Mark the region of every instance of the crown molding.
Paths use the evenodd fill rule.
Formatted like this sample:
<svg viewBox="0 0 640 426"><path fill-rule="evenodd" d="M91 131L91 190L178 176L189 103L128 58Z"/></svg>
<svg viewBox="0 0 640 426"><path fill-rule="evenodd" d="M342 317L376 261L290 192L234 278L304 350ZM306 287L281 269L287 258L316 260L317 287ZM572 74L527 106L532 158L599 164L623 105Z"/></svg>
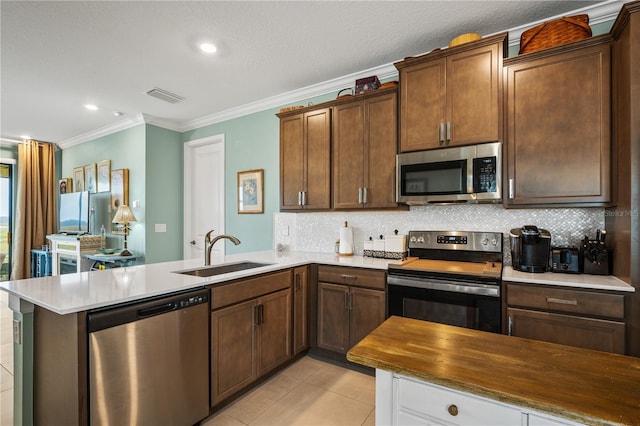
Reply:
<svg viewBox="0 0 640 426"><path fill-rule="evenodd" d="M179 132L181 131L179 126L173 121L162 119L143 113L138 113L135 116L123 119L111 124L66 140L57 144L61 149L65 149L105 136L143 124L151 124L155 126Z"/></svg>
<svg viewBox="0 0 640 426"><path fill-rule="evenodd" d="M166 129L171 130L178 132L181 132L181 125L175 121L166 119L162 119L157 117L142 113L144 123L149 124Z"/></svg>
<svg viewBox="0 0 640 426"><path fill-rule="evenodd" d="M62 149L66 149L89 141L115 133L138 125L144 123L143 114L137 114L137 115L116 122L111 124L63 141L58 143L58 146Z"/></svg>
<svg viewBox="0 0 640 426"><path fill-rule="evenodd" d="M185 122L181 125L181 131L188 131L269 109L297 102L330 93L336 92L346 87L351 87L356 79L367 77L373 75L377 75L380 80L397 77L398 72L392 63L387 64L337 78L320 83L295 90L230 109Z"/></svg>
<svg viewBox="0 0 640 426"><path fill-rule="evenodd" d="M178 122L162 119L141 113L132 118L126 119L64 141L58 144L59 148L64 149L129 128L145 123L177 132L184 132L204 127L273 108L306 100L314 97L336 92L346 87L351 87L356 79L376 75L381 80L396 78L399 74L392 62L387 64L354 73L316 84L260 100L188 121ZM626 0L608 0L595 5L571 11L570 15L588 13L591 25L615 20ZM507 30L509 47L519 45L521 34L528 29L541 23L566 16L566 14L551 17ZM504 30L494 34L506 32Z"/></svg>

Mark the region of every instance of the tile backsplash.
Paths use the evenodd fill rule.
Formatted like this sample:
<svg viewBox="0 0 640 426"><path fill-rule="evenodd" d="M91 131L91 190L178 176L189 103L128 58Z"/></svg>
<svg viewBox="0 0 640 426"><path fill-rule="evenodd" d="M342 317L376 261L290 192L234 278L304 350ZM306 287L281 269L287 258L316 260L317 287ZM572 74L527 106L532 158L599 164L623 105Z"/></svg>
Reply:
<svg viewBox="0 0 640 426"><path fill-rule="evenodd" d="M280 244L291 250L307 252L318 252L329 253L334 252L336 241L339 236L339 229L347 220L354 231L354 254L362 255L364 241L371 237L375 239L382 235L392 235L396 229L401 234L406 234L411 230L454 230L499 232L503 233L504 264L511 264L511 259L508 235L510 230L525 225L534 225L549 231L552 237L552 246L577 246L584 236L594 237L596 229L604 229L604 208L512 209L506 209L498 205L444 205L437 206L411 207L410 211L338 212L308 213L274 213L274 246Z"/></svg>

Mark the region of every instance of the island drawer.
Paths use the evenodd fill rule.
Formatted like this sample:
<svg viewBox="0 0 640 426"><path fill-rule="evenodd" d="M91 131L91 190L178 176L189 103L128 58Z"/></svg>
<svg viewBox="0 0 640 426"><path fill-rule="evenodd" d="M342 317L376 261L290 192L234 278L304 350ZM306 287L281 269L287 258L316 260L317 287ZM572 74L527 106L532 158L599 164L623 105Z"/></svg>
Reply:
<svg viewBox="0 0 640 426"><path fill-rule="evenodd" d="M507 283L507 306L514 307L537 308L552 311L563 312L609 318L624 319L624 296L620 294L604 293L564 288L558 288L526 285Z"/></svg>
<svg viewBox="0 0 640 426"><path fill-rule="evenodd" d="M385 271L380 271L360 268L336 266L320 265L318 268L318 281L340 284L384 290L386 285L386 275Z"/></svg>
<svg viewBox="0 0 640 426"><path fill-rule="evenodd" d="M397 375L393 377L396 382L397 400L398 424L430 424L507 425L520 425L522 418L522 413L520 409L495 402L491 400L462 393L458 391L433 384L419 382L407 377Z"/></svg>
<svg viewBox="0 0 640 426"><path fill-rule="evenodd" d="M233 283L212 287L211 292L211 309L217 309L221 307L231 305L246 300L254 298L283 289L290 288L292 284L292 269L287 270L232 282Z"/></svg>

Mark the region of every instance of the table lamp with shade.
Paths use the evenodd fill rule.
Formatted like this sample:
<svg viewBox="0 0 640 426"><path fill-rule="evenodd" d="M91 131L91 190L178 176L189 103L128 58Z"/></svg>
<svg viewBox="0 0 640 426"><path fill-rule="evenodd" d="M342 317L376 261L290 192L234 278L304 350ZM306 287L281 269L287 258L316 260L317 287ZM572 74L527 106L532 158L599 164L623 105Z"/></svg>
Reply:
<svg viewBox="0 0 640 426"><path fill-rule="evenodd" d="M126 204L121 204L118 208L115 215L114 219L111 221L114 223L118 223L123 224L124 238L124 250L119 254L122 256L132 256L132 253L128 251L127 246L127 236L130 230L129 223L132 222L136 222L137 220L134 215L130 208Z"/></svg>

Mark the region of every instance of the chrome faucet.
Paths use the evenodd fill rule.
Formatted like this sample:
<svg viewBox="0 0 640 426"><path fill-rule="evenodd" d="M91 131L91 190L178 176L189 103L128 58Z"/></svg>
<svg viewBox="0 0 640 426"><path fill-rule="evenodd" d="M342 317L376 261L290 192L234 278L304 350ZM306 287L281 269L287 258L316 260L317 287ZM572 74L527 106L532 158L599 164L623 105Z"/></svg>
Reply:
<svg viewBox="0 0 640 426"><path fill-rule="evenodd" d="M211 240L211 234L215 231L211 229L205 236L205 258L204 262L205 266L211 265L211 252L214 244L219 240L225 238L230 240L236 245L238 245L242 242L235 237L231 235L222 234L215 237Z"/></svg>

